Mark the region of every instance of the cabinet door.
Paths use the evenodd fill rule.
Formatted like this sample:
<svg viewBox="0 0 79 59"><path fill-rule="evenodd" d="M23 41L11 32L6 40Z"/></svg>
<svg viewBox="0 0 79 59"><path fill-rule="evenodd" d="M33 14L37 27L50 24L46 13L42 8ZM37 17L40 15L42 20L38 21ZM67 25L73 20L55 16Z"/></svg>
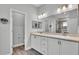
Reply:
<svg viewBox="0 0 79 59"><path fill-rule="evenodd" d="M32 35L31 38L31 47L38 51L40 51L40 36L38 36Z"/></svg>
<svg viewBox="0 0 79 59"><path fill-rule="evenodd" d="M41 43L40 41L41 49L40 47L41 51L40 52L45 55L47 55L47 38L45 37L41 37Z"/></svg>
<svg viewBox="0 0 79 59"><path fill-rule="evenodd" d="M59 48L61 46L57 43L60 42L56 39L50 38L48 38L48 55L59 55Z"/></svg>
<svg viewBox="0 0 79 59"><path fill-rule="evenodd" d="M61 52L59 52L63 55L78 55L78 43L69 41L66 41L62 40L61 43Z"/></svg>

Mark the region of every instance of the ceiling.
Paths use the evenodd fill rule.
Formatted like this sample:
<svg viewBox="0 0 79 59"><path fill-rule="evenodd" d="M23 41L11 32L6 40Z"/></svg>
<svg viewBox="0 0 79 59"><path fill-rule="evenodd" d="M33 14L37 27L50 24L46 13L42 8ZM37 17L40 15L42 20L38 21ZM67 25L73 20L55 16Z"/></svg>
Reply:
<svg viewBox="0 0 79 59"><path fill-rule="evenodd" d="M42 6L44 4L32 4L33 6L38 7Z"/></svg>

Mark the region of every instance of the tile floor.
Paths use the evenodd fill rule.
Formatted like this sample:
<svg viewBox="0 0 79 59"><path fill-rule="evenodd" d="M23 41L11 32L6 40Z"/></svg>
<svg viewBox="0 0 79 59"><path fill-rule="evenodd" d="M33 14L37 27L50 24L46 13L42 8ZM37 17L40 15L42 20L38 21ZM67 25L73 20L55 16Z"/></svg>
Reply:
<svg viewBox="0 0 79 59"><path fill-rule="evenodd" d="M30 49L26 51L24 50L24 46L20 46L20 47L13 48L13 55L42 55L40 53L33 49Z"/></svg>

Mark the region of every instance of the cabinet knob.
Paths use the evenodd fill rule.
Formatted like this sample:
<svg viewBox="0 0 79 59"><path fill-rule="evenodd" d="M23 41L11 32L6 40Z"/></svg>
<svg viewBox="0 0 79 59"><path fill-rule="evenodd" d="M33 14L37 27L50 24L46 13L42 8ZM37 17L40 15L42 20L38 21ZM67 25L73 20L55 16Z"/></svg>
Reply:
<svg viewBox="0 0 79 59"><path fill-rule="evenodd" d="M59 40L58 43L59 45Z"/></svg>
<svg viewBox="0 0 79 59"><path fill-rule="evenodd" d="M58 44L61 45L61 41L58 41Z"/></svg>

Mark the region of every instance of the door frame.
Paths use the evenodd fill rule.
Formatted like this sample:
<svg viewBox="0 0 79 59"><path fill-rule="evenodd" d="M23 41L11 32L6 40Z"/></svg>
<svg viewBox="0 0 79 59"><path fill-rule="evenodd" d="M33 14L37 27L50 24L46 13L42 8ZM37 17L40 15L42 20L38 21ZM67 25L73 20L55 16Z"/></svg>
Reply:
<svg viewBox="0 0 79 59"><path fill-rule="evenodd" d="M27 14L23 12L16 9L10 8L10 54L14 53L13 52L13 24L12 11L14 11L19 12L25 15L25 21L24 19L25 25L27 21L26 17L27 19ZM25 28L25 33L24 40L25 50L26 48L26 43L25 45L26 39L26 32L27 30ZM24 26L27 27L27 26L28 25Z"/></svg>

